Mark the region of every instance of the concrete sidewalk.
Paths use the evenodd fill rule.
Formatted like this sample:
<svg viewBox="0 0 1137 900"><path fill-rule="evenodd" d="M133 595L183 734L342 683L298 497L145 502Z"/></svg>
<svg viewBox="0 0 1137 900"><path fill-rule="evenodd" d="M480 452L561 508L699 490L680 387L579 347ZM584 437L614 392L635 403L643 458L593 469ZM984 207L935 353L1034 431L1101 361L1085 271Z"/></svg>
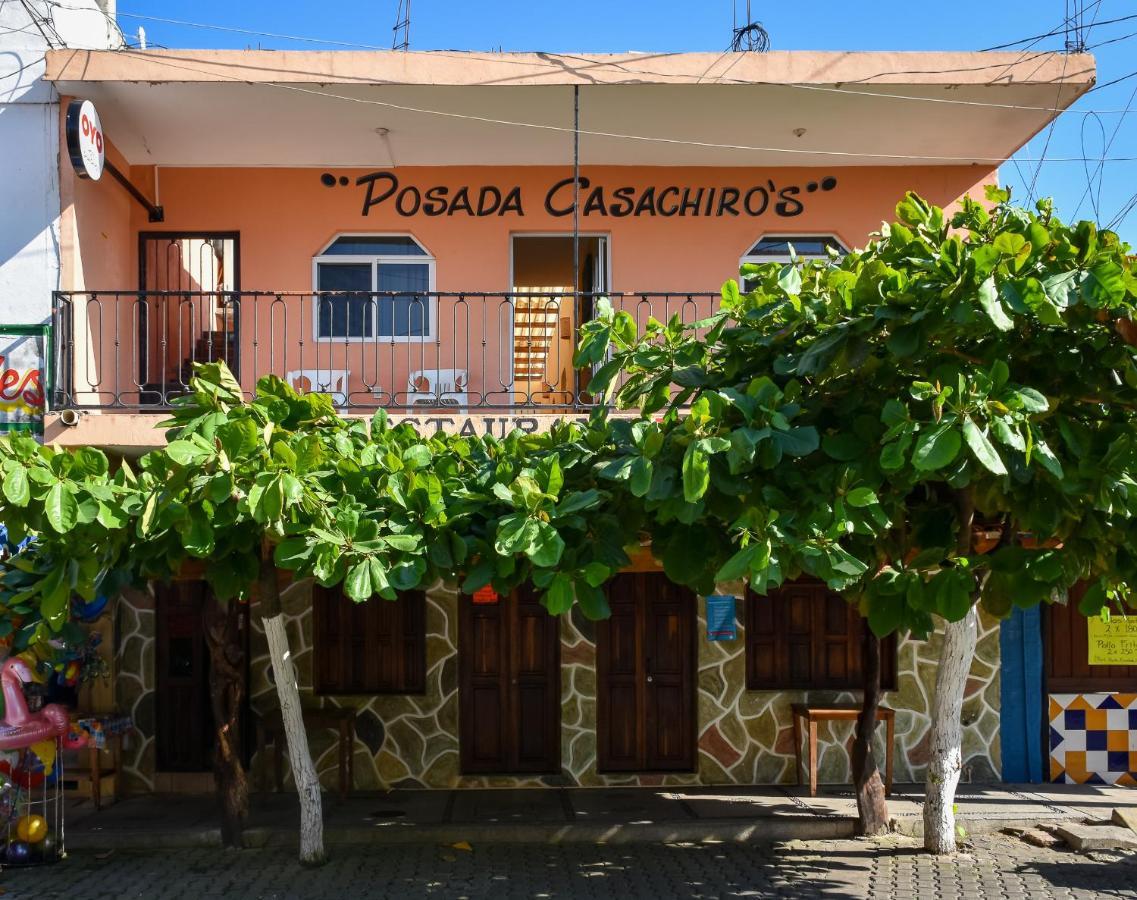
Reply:
<svg viewBox="0 0 1137 900"><path fill-rule="evenodd" d="M330 793L323 796L328 843L527 843L697 841L758 842L848 837L854 834L856 803L849 789L826 790L812 799L803 788L754 787L674 788L554 788L511 790L398 790L387 793L355 794L345 801ZM136 849L219 845L218 810L211 795L147 795L124 800L96 812L87 800L70 801L66 821L66 842L68 849ZM1047 785L961 785L958 794L958 819L970 835L989 833L1005 827L1108 817L1114 807L1137 805L1137 790L1123 787ZM254 794L246 836L250 846L293 846L297 839L299 815L295 794ZM899 832L919 836L921 828L922 785L897 785L888 805Z"/></svg>

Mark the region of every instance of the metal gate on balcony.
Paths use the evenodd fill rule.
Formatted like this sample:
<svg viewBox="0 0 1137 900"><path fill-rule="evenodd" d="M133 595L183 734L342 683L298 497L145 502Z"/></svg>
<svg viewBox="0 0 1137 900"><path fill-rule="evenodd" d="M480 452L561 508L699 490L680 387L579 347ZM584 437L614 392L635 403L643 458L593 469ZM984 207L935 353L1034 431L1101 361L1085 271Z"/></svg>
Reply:
<svg viewBox="0 0 1137 900"><path fill-rule="evenodd" d="M184 390L192 373L192 363L224 360L239 377L239 235L235 232L142 232L139 237L139 282L140 292L136 312L137 342L136 378L142 404L151 400L150 394L165 397Z"/></svg>

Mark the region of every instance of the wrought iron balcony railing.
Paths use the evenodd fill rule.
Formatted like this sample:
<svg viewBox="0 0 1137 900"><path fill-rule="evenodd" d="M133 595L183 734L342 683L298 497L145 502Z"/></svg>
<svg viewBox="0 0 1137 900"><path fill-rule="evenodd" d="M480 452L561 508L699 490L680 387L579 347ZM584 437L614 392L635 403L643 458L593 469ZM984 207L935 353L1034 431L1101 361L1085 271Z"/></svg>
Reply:
<svg viewBox="0 0 1137 900"><path fill-rule="evenodd" d="M187 391L193 362L225 361L248 394L261 376L274 373L301 391L329 392L339 408L363 411L378 409L473 409L586 410L596 404L587 387L592 372L572 365L581 323L591 319L600 296L631 314L642 334L650 316L665 322L677 313L686 323L703 319L718 308L718 294L662 292L627 293L475 292L400 292L92 291L53 294L53 408L161 410Z"/></svg>

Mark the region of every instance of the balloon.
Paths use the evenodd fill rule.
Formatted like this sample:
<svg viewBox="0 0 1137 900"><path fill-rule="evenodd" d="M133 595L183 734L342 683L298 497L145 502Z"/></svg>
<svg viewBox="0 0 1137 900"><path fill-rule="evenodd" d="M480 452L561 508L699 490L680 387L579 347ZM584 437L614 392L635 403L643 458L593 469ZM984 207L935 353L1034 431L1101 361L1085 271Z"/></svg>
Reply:
<svg viewBox="0 0 1137 900"><path fill-rule="evenodd" d="M58 850L55 838L53 834L48 833L40 842L31 848L39 860L46 862L53 862L57 857Z"/></svg>
<svg viewBox="0 0 1137 900"><path fill-rule="evenodd" d="M84 603L79 600L73 601L72 608L74 616L83 621L92 621L98 617L106 606L108 601L108 596L96 596L96 598L89 603Z"/></svg>
<svg viewBox="0 0 1137 900"><path fill-rule="evenodd" d="M20 840L35 844L43 840L47 836L48 830L46 819L39 815L27 815L19 819L17 826L17 834Z"/></svg>
<svg viewBox="0 0 1137 900"><path fill-rule="evenodd" d="M29 844L19 841L14 841L9 844L7 848L6 855L8 862L18 864L27 863L31 857L31 849Z"/></svg>

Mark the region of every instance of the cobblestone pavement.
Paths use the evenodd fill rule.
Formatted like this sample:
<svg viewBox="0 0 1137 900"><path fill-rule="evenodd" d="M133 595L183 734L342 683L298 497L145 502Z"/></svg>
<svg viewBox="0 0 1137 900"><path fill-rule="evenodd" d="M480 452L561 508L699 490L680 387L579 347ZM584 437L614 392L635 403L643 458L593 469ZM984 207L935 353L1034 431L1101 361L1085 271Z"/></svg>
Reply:
<svg viewBox="0 0 1137 900"><path fill-rule="evenodd" d="M335 898L339 900L415 897L466 898L641 898L788 897L973 898L1137 897L1137 855L1090 854L1038 849L1004 836L980 837L968 851L949 859L934 859L919 852L912 840L892 838L877 842L803 841L771 846L684 844L605 845L479 845L468 851L434 845L337 847L332 862L320 869L301 869L290 852L275 849L233 852L205 849L114 853L101 859L95 852L81 852L52 867L4 871L0 876L3 899L20 898L87 900L107 898Z"/></svg>

